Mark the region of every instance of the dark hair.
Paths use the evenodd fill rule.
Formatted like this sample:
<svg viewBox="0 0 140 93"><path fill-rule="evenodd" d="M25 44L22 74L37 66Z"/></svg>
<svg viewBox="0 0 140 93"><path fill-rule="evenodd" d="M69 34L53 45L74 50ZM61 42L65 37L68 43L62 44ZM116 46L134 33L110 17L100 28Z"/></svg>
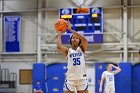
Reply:
<svg viewBox="0 0 140 93"><path fill-rule="evenodd" d="M72 46L72 41L71 41L73 36L73 34L70 38L70 43ZM80 40L78 46L80 46L81 42L81 41L80 37L79 40Z"/></svg>
<svg viewBox="0 0 140 93"><path fill-rule="evenodd" d="M110 64L107 64L106 67L107 69Z"/></svg>

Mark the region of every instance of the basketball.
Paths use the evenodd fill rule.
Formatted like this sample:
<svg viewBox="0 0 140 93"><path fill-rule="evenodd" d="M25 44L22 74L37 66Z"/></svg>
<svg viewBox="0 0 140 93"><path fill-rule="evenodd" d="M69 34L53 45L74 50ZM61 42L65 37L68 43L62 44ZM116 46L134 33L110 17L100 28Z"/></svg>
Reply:
<svg viewBox="0 0 140 93"><path fill-rule="evenodd" d="M55 30L58 31L62 31L63 33L66 32L68 25L67 26L67 21L63 19L59 19L54 25Z"/></svg>

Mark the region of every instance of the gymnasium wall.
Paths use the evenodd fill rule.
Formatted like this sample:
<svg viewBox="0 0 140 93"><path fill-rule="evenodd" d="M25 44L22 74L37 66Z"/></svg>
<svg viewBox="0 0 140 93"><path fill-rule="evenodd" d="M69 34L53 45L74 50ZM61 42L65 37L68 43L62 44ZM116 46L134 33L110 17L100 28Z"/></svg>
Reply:
<svg viewBox="0 0 140 93"><path fill-rule="evenodd" d="M32 64L34 63L28 62L30 63L24 62L3 62L5 63L0 62L1 67L2 68L0 69L5 68L9 69L9 72L12 72L17 74L17 92L15 93L31 93L32 91L32 84L19 84L19 70L22 69L32 69Z"/></svg>
<svg viewBox="0 0 140 93"><path fill-rule="evenodd" d="M35 53L37 50L37 46L36 48L37 42L37 12L34 12L29 10L35 9L36 9L37 5L37 0L16 0L8 1L10 0L5 0L5 4L4 11L6 11L7 12L3 15L20 15L22 16L21 35L21 52L31 53ZM118 43L119 41L119 36L121 31L121 8L104 8L104 12L103 16L104 20L103 24L104 26L104 32L108 32L111 34L104 34L104 42L109 43ZM41 25L46 27L48 29L43 29L44 33L46 31L55 35L56 37L56 33L54 30L53 25L55 21L59 18L59 13L57 9L58 9L61 7L76 7L76 5L71 3L71 1L69 0L65 1L61 0L47 0L46 2L46 7L50 7L53 9L47 10L47 11L43 13L43 20ZM129 26L130 30L134 31L130 33L136 34L134 38L135 39L137 39L133 41L139 41L140 34L137 34L140 28L139 27L140 17L139 8L133 8L133 14L135 16L129 16L129 22L131 21L130 19L131 17L134 19L132 23L133 27ZM86 5L95 6L104 6L102 7L111 6L117 6L121 4L121 0L105 0L107 1L101 0L97 0L94 4L93 0L89 0L91 1L85 3ZM94 57L102 57L104 61L105 60L108 59L107 61L111 61L116 60L116 62L120 61L120 54L118 53L105 53L100 52L100 53L93 54ZM45 36L46 40L50 43L55 43L56 41L55 37L47 36ZM2 42L2 37L0 37L0 51L2 51L2 46L4 46ZM134 4L140 4L140 1L138 0L133 0ZM138 56L136 52L134 55L135 60L139 59L138 58ZM17 11L15 10L22 11L24 12L16 12L12 13L13 11ZM1 27L0 32L2 35L2 29ZM48 62L51 61L51 56L48 61L47 59ZM83 0L78 0L77 3L82 1ZM68 4L63 4L59 2L63 2ZM96 50L94 47L90 50ZM23 10L27 10L31 11L30 12L26 11L26 12ZM32 54L27 56L31 56L32 58ZM11 11L11 13L9 12L7 11ZM43 5L44 6L45 8L45 5ZM114 57L109 57L112 56Z"/></svg>
<svg viewBox="0 0 140 93"><path fill-rule="evenodd" d="M21 11L25 10L29 10L37 8L37 3L36 5L37 1L38 0L5 0L4 6L5 4L4 11L8 11L21 10ZM8 6L9 6L9 7L8 8Z"/></svg>
<svg viewBox="0 0 140 93"><path fill-rule="evenodd" d="M69 7L73 7L71 6L78 4L76 5L80 5L82 1L83 0L76 0L76 3L73 3L73 5L68 1L72 1L70 0L65 1L61 0L56 0L58 1L52 0L48 0L47 4L48 3L49 3L48 6L51 7L60 8L64 7L62 8ZM114 0L116 1L112 0L105 0L107 1L101 0L87 0L89 1L84 3L87 5L93 6L91 5L96 6L104 6L113 5L117 5L121 4L121 0ZM59 2L63 2L68 4L63 4ZM71 0L73 1L75 0ZM54 4L54 2L55 2L55 3ZM94 4L94 2L95 2L95 3ZM106 4L106 2L107 2L107 3Z"/></svg>
<svg viewBox="0 0 140 93"><path fill-rule="evenodd" d="M121 18L120 20L121 16L121 9L119 8L116 8L112 9L104 9L103 12L103 18L104 18L103 22L104 28L104 32L110 32L113 34L105 34L104 37L104 41L107 42L119 42L119 40L118 36L120 36L122 31L121 30L121 26L122 28L121 23Z"/></svg>
<svg viewBox="0 0 140 93"><path fill-rule="evenodd" d="M30 53L31 52L35 52L36 50L36 43L37 35L36 37L37 33L37 12L33 12L31 11L30 13L30 10L35 10L37 7L37 0L12 0L8 1L10 0L5 0L4 2L4 6L3 11L5 11L5 13L3 13L3 17L5 15L20 15L22 17L21 28L21 52L26 52ZM0 51L2 51L2 46L4 46L3 43L3 37L0 37ZM1 17L0 19L0 28L1 26L0 31L1 35L5 33L1 32L3 31L1 25L2 27L1 21ZM29 10L29 12L25 11L28 10ZM17 12L18 10L20 12ZM1 0L0 3L2 2ZM0 6L2 5L1 3ZM1 6L0 8L2 8ZM16 12L14 12L15 10Z"/></svg>
<svg viewBox="0 0 140 93"><path fill-rule="evenodd" d="M31 52L35 52L36 50L36 46L37 42L36 44L37 40L37 13L36 12L32 12L30 13L22 13L20 14L22 17L21 33L21 51L24 52L30 53Z"/></svg>
<svg viewBox="0 0 140 93"><path fill-rule="evenodd" d="M2 51L2 41L3 43L2 39L3 40L2 37L3 36L1 36L0 37L0 51ZM2 18L0 16L0 28L2 28ZM2 35L2 29L0 29L0 35L1 35ZM1 1L0 0L0 2L1 2Z"/></svg>
<svg viewBox="0 0 140 93"><path fill-rule="evenodd" d="M136 8L132 9L132 10L134 14L133 18L135 19L133 20L132 24L134 28L133 31L135 32L133 34L135 35L134 40L135 41L140 41L139 37L140 35L138 34L140 31L140 26L138 24L140 21L140 9L138 8Z"/></svg>
<svg viewBox="0 0 140 93"><path fill-rule="evenodd" d="M22 16L21 35L21 52L27 52L24 54L16 55L12 55L0 56L0 61L1 67L5 68L9 68L11 72L16 72L19 77L19 69L28 69L32 68L32 62L36 62L36 55L33 53L37 51L36 43L37 37L37 12L29 11L33 9L36 9L37 5L37 0L3 0L5 1L5 5L4 9L5 11L4 15L20 15ZM104 25L105 31L113 31L114 34L105 34L104 38L105 42L118 42L118 38L115 36L120 34L121 26L120 21L121 23L120 17L121 19L121 12L120 8L105 8L104 11ZM72 1L70 0L43 0L46 1L46 6L52 8L52 10L47 10L47 12L43 13L43 22L42 24L46 26L50 32L51 33L53 33L53 35L57 35L54 31L53 25L55 21L59 18L59 14L58 9L64 7L77 7L69 1ZM133 16L129 16L129 31L132 29L133 32L130 33L135 34L134 41L140 41L139 37L140 37L139 31L140 27L139 25L140 21L140 9L137 7L132 9L133 13L134 13ZM92 57L96 57L104 62L105 61L114 61L118 62L122 60L119 53L104 53L100 52L100 53L93 54ZM86 0L91 2L86 2L87 5L94 6L114 6L121 5L121 0L98 0L94 3L93 4L94 0ZM18 85L17 92L30 93L31 93L32 87L31 85L20 85L18 79ZM47 62L52 62L52 58L55 62L55 58L65 59L63 58L65 57L58 55L60 54L56 55L55 52L53 55L49 55L45 60ZM3 33L2 24L1 25L2 19L0 15L0 50L2 53L3 41L2 42L3 36L2 38ZM140 0L132 0L135 6L136 5L140 5ZM134 59L136 60L138 59L138 55L136 52L134 55ZM1 3L3 1L0 1L0 10L2 10ZM23 11L21 12L14 12L12 11L19 10ZM79 2L84 0L75 0ZM130 18L134 19L132 23ZM96 50L93 48L97 46L95 46L90 50ZM47 41L49 38L51 41L51 38L47 37ZM55 38L53 43L57 42L56 41ZM30 10L25 12L24 10L28 10L26 9ZM130 24L131 26L132 24L133 28L131 28ZM64 3L66 4L62 4L62 2ZM10 11L12 12L8 12L9 11Z"/></svg>

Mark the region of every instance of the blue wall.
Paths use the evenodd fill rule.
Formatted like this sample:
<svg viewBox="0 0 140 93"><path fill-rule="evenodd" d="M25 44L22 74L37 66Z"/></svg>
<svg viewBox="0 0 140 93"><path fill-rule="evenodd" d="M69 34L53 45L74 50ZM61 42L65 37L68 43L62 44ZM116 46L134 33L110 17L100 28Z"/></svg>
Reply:
<svg viewBox="0 0 140 93"><path fill-rule="evenodd" d="M140 64L137 64L133 66L132 75L132 79L133 79L131 83L133 87L132 86L133 90L132 88L133 92L134 93L140 93Z"/></svg>
<svg viewBox="0 0 140 93"><path fill-rule="evenodd" d="M67 70L66 66L68 65L65 63L53 64L49 64L51 65L46 66L42 63L39 64L37 63L33 65L33 86L37 80L40 80L43 87L43 89L44 93L63 93L63 86L65 78L65 74ZM133 65L129 63L120 63L119 66L122 70L120 73L115 75L115 81L116 93L140 93L140 64ZM106 65L108 64L102 63L96 63L95 66L95 79L96 77L95 84L95 93L99 93L99 84L101 77L102 72L106 70ZM47 87L46 85L47 83ZM46 77L48 78L45 78ZM50 92L47 92L48 91Z"/></svg>
<svg viewBox="0 0 140 93"><path fill-rule="evenodd" d="M33 70L32 74L33 78L32 77L33 83L32 81L34 87L35 83L36 85L36 81L40 81L43 91L43 93L46 93L45 78L45 64L41 63L36 63L34 64L33 65Z"/></svg>
<svg viewBox="0 0 140 93"><path fill-rule="evenodd" d="M125 93L132 93L132 87L131 83L132 79L132 65L129 63L120 63L119 66L121 68L121 72L120 73L115 75L115 83L116 93L124 93L124 91L125 89Z"/></svg>
<svg viewBox="0 0 140 93"><path fill-rule="evenodd" d="M47 81L48 89L49 93L63 93L63 86L65 78L65 73L67 70L66 66L68 65L65 63L59 64L61 63L57 64L54 64L48 65L46 70L47 78L46 83Z"/></svg>

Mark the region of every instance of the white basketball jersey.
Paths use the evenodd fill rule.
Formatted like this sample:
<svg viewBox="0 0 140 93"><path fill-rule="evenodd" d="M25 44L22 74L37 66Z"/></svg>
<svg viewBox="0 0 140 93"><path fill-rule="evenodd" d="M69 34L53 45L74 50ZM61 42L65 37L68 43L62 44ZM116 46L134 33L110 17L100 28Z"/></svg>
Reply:
<svg viewBox="0 0 140 93"><path fill-rule="evenodd" d="M67 57L68 59L68 67L67 65L68 69L68 70L66 74L66 79L70 80L85 79L86 79L86 75L85 60L84 53L82 51L80 47L79 47L75 50L74 50L71 48L69 48Z"/></svg>
<svg viewBox="0 0 140 93"><path fill-rule="evenodd" d="M105 87L106 85L109 86L107 85L111 86L109 85L114 85L115 81L114 83L114 72L113 71L109 72L110 71L104 71L102 75L103 78L104 76L105 80Z"/></svg>

